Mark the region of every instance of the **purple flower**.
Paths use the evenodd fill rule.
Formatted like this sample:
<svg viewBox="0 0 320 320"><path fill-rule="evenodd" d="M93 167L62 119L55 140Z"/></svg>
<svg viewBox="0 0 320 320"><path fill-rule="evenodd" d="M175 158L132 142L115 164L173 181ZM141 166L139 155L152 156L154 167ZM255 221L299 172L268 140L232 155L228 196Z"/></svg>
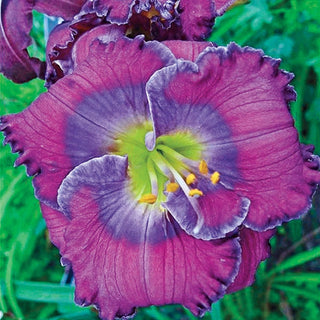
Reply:
<svg viewBox="0 0 320 320"><path fill-rule="evenodd" d="M196 40L202 40L208 36L214 23L215 17L223 14L229 6L233 4L236 0L224 0L220 1L206 0L197 1L185 0L95 0L91 1L87 1L76 18L82 19L89 14L95 14L100 17L104 17L107 22L114 24L124 24L128 25L128 34L134 29L143 27L143 34L147 32L152 39L162 40L170 38Z"/></svg>
<svg viewBox="0 0 320 320"><path fill-rule="evenodd" d="M61 0L50 1L38 0L34 1L28 0L2 0L1 5L0 28L0 48L1 52L0 71L7 77L17 83L25 82L37 77L47 79L47 87L58 79L71 72L73 68L73 60L72 55L73 47L79 38L89 30L101 25L112 25L124 34L134 36L142 33L149 39L163 40L168 39L179 39L202 40L210 34L216 16L221 15L235 1L220 1L204 0L200 1L178 0L82 0L71 1ZM32 10L63 18L65 22L57 28L50 37L47 49L47 71L45 63L34 57L30 57L27 50L32 41L29 35L32 25Z"/></svg>
<svg viewBox="0 0 320 320"><path fill-rule="evenodd" d="M165 1L161 0L145 0L135 1L131 0L117 1L108 0L96 1L87 1L78 14L71 21L58 26L51 34L49 40L50 45L47 46L47 70L45 78L47 87L65 75L71 73L74 67L73 54L74 48L79 40L87 37L92 38L92 34L88 35L89 30L95 29L99 26L104 25L112 25L115 32L125 34L134 37L135 35L144 34L147 39L163 40L167 39L202 40L210 34L214 21L215 17L224 13L225 11L234 1L219 1L205 0L198 2L183 0L178 1L172 0ZM94 31L94 34L97 34L110 38L110 32Z"/></svg>
<svg viewBox="0 0 320 320"><path fill-rule="evenodd" d="M63 263L72 267L75 275L76 302L81 305L96 304L103 320L132 314L137 306L181 303L198 316L210 309L211 304L228 292L234 292L252 283L257 266L269 253L268 241L279 224L302 216L310 207L312 194L320 180L319 157L313 155L311 147L300 145L287 104L296 97L289 83L293 75L278 69L279 61L264 56L261 51L246 47L242 49L233 43L226 47L217 47L210 43L181 41L145 42L140 36L133 40L117 37L116 41L105 43L96 39L82 58L80 48L74 52L76 64L71 74L60 79L23 112L2 117L1 129L6 135L5 142L11 144L13 152L20 152L16 165L26 164L28 175L34 175L33 184L53 241L60 249Z"/></svg>

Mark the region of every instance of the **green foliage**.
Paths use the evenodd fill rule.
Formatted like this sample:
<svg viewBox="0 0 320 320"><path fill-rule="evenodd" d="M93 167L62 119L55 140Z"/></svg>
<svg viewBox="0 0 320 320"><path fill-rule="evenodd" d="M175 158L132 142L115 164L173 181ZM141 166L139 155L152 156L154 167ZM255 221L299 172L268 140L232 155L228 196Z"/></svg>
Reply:
<svg viewBox="0 0 320 320"><path fill-rule="evenodd" d="M16 155L10 154L10 148L6 146L0 150L1 173L0 178L1 201L0 210L0 308L5 314L4 319L60 320L64 319L83 320L97 319L97 313L91 308L84 309L75 306L72 302L72 288L58 285L64 272L59 263L59 253L50 243L39 208L38 202L34 199L31 178L26 178L24 167L12 168ZM223 46L233 40L240 44L263 49L267 55L283 59L282 67L295 73L296 77L294 83L298 96L297 102L292 103L292 112L303 142L315 144L318 154L320 150L320 88L319 84L320 72L320 24L319 20L320 4L319 0L252 0L249 4L237 6L216 20L216 28L209 39ZM204 320L236 319L241 320L261 319L276 320L289 319L302 320L306 319L315 320L320 318L320 303L319 299L320 279L320 265L319 208L320 198L318 194L314 209L301 221L294 221L280 228L272 241L272 257L259 267L254 285L241 291L224 297L221 302L214 304L212 310L204 316ZM19 112L24 109L44 90L42 81L37 80L21 85L17 85L1 76L0 107L0 114ZM196 319L189 311L180 306L140 308L135 319L139 320ZM33 46L29 51L33 55L44 59L44 49L42 16L37 14L35 18L35 26L32 32L34 40Z"/></svg>

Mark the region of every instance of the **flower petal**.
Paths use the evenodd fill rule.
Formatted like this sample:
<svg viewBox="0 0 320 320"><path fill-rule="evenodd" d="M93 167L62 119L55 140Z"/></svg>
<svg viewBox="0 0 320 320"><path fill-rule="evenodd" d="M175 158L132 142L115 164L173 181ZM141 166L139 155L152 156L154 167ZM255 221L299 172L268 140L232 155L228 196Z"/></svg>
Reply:
<svg viewBox="0 0 320 320"><path fill-rule="evenodd" d="M69 27L71 22L63 22L55 27L51 32L48 39L46 47L46 57L47 65L45 77L46 81L46 87L48 88L52 84L58 79L69 73L68 72L72 66L72 62L69 54L63 55L63 60L61 57L60 50L68 48L68 51L70 51L70 44L73 40L73 38ZM57 60L60 54L59 60L63 62L56 63L55 60Z"/></svg>
<svg viewBox="0 0 320 320"><path fill-rule="evenodd" d="M87 60L80 64L72 74L59 80L56 84L52 85L47 93L42 94L31 106L19 114L2 117L2 129L6 135L5 142L10 142L14 152L20 151L21 155L16 161L16 165L27 164L28 174L32 175L37 174L33 181L37 198L51 207L56 208L56 200L57 190L63 179L73 167L91 158L105 154L113 144L114 135L126 129L126 125L144 121L149 117L149 112L145 90L145 83L156 70L174 61L174 57L168 49L160 43L154 42L145 43L141 38L130 40L125 38L109 45L96 42L91 48L90 54Z"/></svg>
<svg viewBox="0 0 320 320"><path fill-rule="evenodd" d="M223 295L227 286L232 282L238 270L240 252L237 238L209 241L198 240L184 233L170 216L155 206L137 203L132 197L126 172L127 168L127 158L107 155L89 161L78 166L66 177L61 186L58 199L60 206L71 220L65 234L66 246L63 260L72 265L75 277L76 289L76 303L83 305L95 304L98 308L102 319L111 319L132 314L137 306L159 305L174 303L181 303L190 309L197 316L210 308L211 303Z"/></svg>
<svg viewBox="0 0 320 320"><path fill-rule="evenodd" d="M40 202L41 211L44 218L45 219L47 228L48 228L50 240L57 248L59 248L61 254L64 254L63 253L65 249L65 241L64 236L66 229L69 224L69 219L60 211L51 208Z"/></svg>
<svg viewBox="0 0 320 320"><path fill-rule="evenodd" d="M305 182L306 181L313 189L314 192L317 186L320 182L320 157L316 155L313 154L314 149L314 145L307 145L301 144L300 147L301 152L304 162L304 166L303 170Z"/></svg>
<svg viewBox="0 0 320 320"><path fill-rule="evenodd" d="M26 48L31 44L31 39L29 35L32 25L32 17L33 1L29 0L1 0L0 30L0 49L1 53L0 58L0 72L13 81L19 83L25 82L37 77L43 78L46 64L35 58L30 58Z"/></svg>
<svg viewBox="0 0 320 320"><path fill-rule="evenodd" d="M99 17L103 16L107 17L107 21L111 23L119 24L123 24L127 23L132 13L132 8L135 4L135 0L124 0L120 1L116 0L94 0L92 1L87 1L88 6L85 9L81 14L86 14L90 12L95 12Z"/></svg>
<svg viewBox="0 0 320 320"><path fill-rule="evenodd" d="M238 291L246 287L251 285L254 281L257 268L259 266L260 262L268 258L270 254L270 246L269 241L271 237L275 234L275 229L270 230L263 232L257 232L250 229L244 227L240 230L239 237L240 235L241 255L241 262L239 272L235 279L233 283L228 287L227 292L230 293Z"/></svg>
<svg viewBox="0 0 320 320"><path fill-rule="evenodd" d="M67 0L35 0L34 9L38 11L46 14L52 16L56 16L61 17L66 20L72 20L72 19L80 10L82 6L86 1L87 0L71 0L73 1Z"/></svg>
<svg viewBox="0 0 320 320"><path fill-rule="evenodd" d="M192 61L194 62L198 57L202 51L203 51L208 47L216 47L215 43L209 42L202 42L196 41L192 42L179 40L172 40L170 41L164 41L163 43L170 49L177 59L182 59Z"/></svg>
<svg viewBox="0 0 320 320"><path fill-rule="evenodd" d="M47 57L48 65L46 73L46 86L48 87L59 79L66 75L71 74L76 66L87 58L90 48L92 42L97 39L106 44L112 41L114 41L124 36L124 28L116 25L101 25L88 30L88 31L79 30L75 29L78 25L68 22L64 22L56 27L50 34L47 46Z"/></svg>
<svg viewBox="0 0 320 320"><path fill-rule="evenodd" d="M171 11L174 10L174 4L178 1L164 0L124 0L120 1L116 0L95 0L91 1L88 1L78 16L79 17L92 13L96 13L100 17L105 17L108 22L115 24L127 24L132 15L135 13L141 14L143 11L147 12L153 7L158 12L162 19L168 20L168 22L172 21L174 17L172 16Z"/></svg>
<svg viewBox="0 0 320 320"><path fill-rule="evenodd" d="M200 179L197 186L204 194L197 199L188 197L180 188L178 192L168 194L167 202L162 204L171 214L178 223L182 229L186 231L190 235L198 239L208 240L221 238L233 231L242 224L248 212L250 203L248 199L240 197L232 191L228 190L222 186L214 187L210 182L205 179ZM196 202L195 206L192 201Z"/></svg>
<svg viewBox="0 0 320 320"><path fill-rule="evenodd" d="M251 202L249 213L244 224L257 231L263 231L300 216L308 210L314 188L304 177L304 163L300 150L297 133L293 125L293 120L288 109L288 101L295 99L295 93L288 82L292 79L292 75L278 69L279 61L263 56L263 52L249 48L241 48L231 43L227 48L206 48L195 64L183 61L156 72L147 85L156 136L166 134L175 128L185 128L200 136L199 143L206 135L209 139L204 146L207 151L208 165L221 173L221 177L226 177L225 185L235 190L239 195L249 198ZM208 119L212 119L211 127L205 123ZM313 179L317 181L317 173L313 171ZM205 128L210 128L207 135Z"/></svg>
<svg viewBox="0 0 320 320"><path fill-rule="evenodd" d="M215 15L215 11L214 4L212 0L203 0L199 1L185 0L180 0L179 8L181 11L180 17L183 33L186 37L187 40L203 40L208 37L212 29L214 22Z"/></svg>

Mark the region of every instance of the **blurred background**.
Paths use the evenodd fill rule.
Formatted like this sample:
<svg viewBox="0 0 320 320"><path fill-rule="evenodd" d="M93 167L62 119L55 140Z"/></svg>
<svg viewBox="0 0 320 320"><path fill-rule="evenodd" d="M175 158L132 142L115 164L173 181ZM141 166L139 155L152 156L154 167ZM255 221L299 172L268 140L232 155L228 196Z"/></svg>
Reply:
<svg viewBox="0 0 320 320"><path fill-rule="evenodd" d="M60 257L58 251L49 241L45 223L41 216L38 202L34 197L30 178L26 177L24 167L12 168L17 155L12 155L9 146L0 148L0 272L0 319L83 320L98 319L95 311L90 308L81 308L73 305L73 287L60 284L65 270L60 266ZM209 40L221 45L227 45L231 40L243 46L250 46L263 49L266 54L282 60L281 68L296 74L293 84L298 94L297 101L291 104L291 111L295 120L295 125L300 134L301 142L315 145L316 153L320 153L320 0L253 0L245 1L230 10L222 17L217 19L214 30ZM257 319L280 320L284 319L305 320L320 320L320 191L315 194L313 209L303 219L291 222L280 227L271 241L272 249L272 256L260 265L254 285L234 294L226 296L212 307L212 311L204 316L203 320L238 320ZM1 86L0 93L0 114L19 112L28 106L41 92L45 91L43 81L37 80L18 86L0 75ZM180 306L139 308L135 319L142 320L196 319L189 311ZM34 11L34 26L32 30L33 44L28 49L32 56L36 56L44 60L45 56L44 23L44 16Z"/></svg>

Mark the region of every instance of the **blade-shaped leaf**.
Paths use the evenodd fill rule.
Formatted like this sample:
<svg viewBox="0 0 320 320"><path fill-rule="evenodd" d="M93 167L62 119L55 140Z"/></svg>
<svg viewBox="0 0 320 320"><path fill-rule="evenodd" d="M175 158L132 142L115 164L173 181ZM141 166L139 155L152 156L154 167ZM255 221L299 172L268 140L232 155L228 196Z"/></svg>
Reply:
<svg viewBox="0 0 320 320"><path fill-rule="evenodd" d="M266 277L269 277L274 274L280 271L282 271L295 267L310 261L320 257L320 247L316 247L312 249L295 255L287 259L274 268L269 272L267 273Z"/></svg>

